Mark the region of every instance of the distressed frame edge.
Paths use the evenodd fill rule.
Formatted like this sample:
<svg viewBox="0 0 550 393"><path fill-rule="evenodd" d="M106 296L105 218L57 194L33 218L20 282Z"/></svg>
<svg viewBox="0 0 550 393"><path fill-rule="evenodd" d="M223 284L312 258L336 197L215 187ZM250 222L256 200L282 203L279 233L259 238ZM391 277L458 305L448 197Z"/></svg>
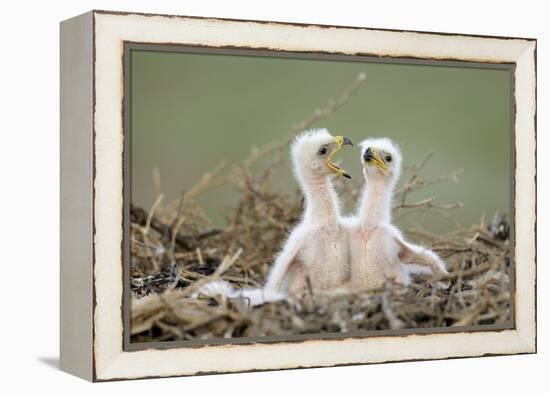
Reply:
<svg viewBox="0 0 550 393"><path fill-rule="evenodd" d="M465 357L491 355L507 354L531 353L536 352L536 312L533 316L534 325L529 330L525 329L523 325L516 326L515 335L511 335L519 346L514 350L509 353L503 353L503 351L490 353L459 355L454 357ZM117 369L118 363L126 361L128 359L121 359L121 356L117 356L111 359L111 363L107 367L102 369L98 375L94 375L94 380L100 381L107 380L127 379L169 376L204 374L204 372L196 372L190 373L180 372L165 374L164 373L138 376L116 376L109 372L109 370ZM536 40L528 39L525 52L532 52L535 54L530 58L534 60L534 88L536 92ZM444 358L453 357L454 356L429 356L425 358L411 358L401 357L397 360L386 360L385 362ZM534 121L532 130L528 130L528 132L532 131L535 141L534 149L536 154L536 95L533 100L534 108ZM215 371L212 373L232 372L255 371L251 369L233 370ZM305 367L313 367L336 366L342 364L334 363L335 364L317 365L309 365ZM536 235L536 215L532 218L535 225L533 228L533 232L528 234ZM352 364L380 363L377 361L367 361L358 363L345 363ZM536 189L536 162L534 162L535 181L533 185ZM280 367L275 369L298 368L301 366L290 366L288 367ZM532 301L536 301L536 286L533 293ZM536 283L536 265L534 278ZM498 39L507 39L502 37L495 37ZM536 209L536 193L534 206ZM536 264L536 248L534 254ZM516 119L515 127L517 128L518 123ZM147 350L142 352L151 352L151 350ZM528 96L532 95L530 90ZM272 368L265 368L266 371ZM517 136L516 145L519 138ZM277 22L274 24L282 24ZM518 102L515 103L519 107Z"/></svg>
<svg viewBox="0 0 550 393"><path fill-rule="evenodd" d="M515 90L514 98L516 111L514 129L516 153L515 158L514 186L515 190L514 212L515 216L515 265L515 317L516 331L530 353L537 353L537 211L537 53L537 40L528 43L523 53L518 58L516 63ZM518 306L523 303L523 307Z"/></svg>
<svg viewBox="0 0 550 393"><path fill-rule="evenodd" d="M94 13L91 11L61 22L59 26L60 58L60 245L60 280L59 284L60 296L59 335L60 370L90 381L94 380L93 349L93 213L93 99L93 48L94 44L93 31L93 23Z"/></svg>
<svg viewBox="0 0 550 393"><path fill-rule="evenodd" d="M203 20L207 21L236 22L263 24L300 27L304 28L311 27L315 27L327 29L349 29L366 30L388 32L428 34L455 37L460 37L483 38L509 40L538 41L533 37L505 36L478 34L456 33L435 31L400 29L381 28L350 25L334 25L317 23L279 21L274 21L255 19L232 18L216 17L207 17L195 15L172 14L158 13L152 13L133 11L118 11L99 9L95 9L91 11L95 14L129 16L134 15L138 16L171 18Z"/></svg>

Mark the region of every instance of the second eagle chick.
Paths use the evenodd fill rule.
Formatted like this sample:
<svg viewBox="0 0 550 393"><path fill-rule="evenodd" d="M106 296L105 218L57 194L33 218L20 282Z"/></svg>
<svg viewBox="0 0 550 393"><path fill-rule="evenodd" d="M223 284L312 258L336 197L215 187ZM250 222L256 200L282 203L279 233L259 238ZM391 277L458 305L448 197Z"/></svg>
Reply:
<svg viewBox="0 0 550 393"><path fill-rule="evenodd" d="M397 145L387 138L367 139L361 143L361 159L365 181L365 186L361 198L357 216L348 219L350 239L350 278L349 287L352 291L356 291L379 288L388 280L406 285L410 284L410 273L446 273L445 265L438 255L423 247L408 243L400 232L391 222L392 197L401 172L402 155Z"/></svg>

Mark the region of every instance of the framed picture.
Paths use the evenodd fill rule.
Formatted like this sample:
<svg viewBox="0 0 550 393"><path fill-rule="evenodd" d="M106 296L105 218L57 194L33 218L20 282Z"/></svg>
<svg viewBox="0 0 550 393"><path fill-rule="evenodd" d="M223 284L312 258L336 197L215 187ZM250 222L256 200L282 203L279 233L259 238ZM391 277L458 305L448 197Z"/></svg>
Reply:
<svg viewBox="0 0 550 393"><path fill-rule="evenodd" d="M94 382L98 381L494 355L536 352L536 40L530 39L175 16L93 11L61 23L61 369Z"/></svg>

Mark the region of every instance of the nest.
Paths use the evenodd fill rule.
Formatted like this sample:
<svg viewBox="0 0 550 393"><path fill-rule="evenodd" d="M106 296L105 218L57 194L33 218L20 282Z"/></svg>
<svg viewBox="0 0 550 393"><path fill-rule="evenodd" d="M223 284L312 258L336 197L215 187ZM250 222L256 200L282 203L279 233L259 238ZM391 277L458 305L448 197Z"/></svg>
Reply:
<svg viewBox="0 0 550 393"><path fill-rule="evenodd" d="M131 342L142 342L276 336L325 333L343 333L395 329L488 325L507 323L511 317L511 290L510 275L512 271L508 221L506 215L496 214L488 225L482 218L478 224L465 228L456 223L456 229L443 235L412 228L403 228L408 238L429 247L445 259L449 272L446 276L419 280L406 287L390 283L378 290L352 294L329 295L310 293L302 299L291 299L249 308L246 299L228 300L222 297L210 298L193 296L197 288L211 280L220 279L226 280L236 287L261 287L265 281L275 255L300 217L303 207L303 200L298 190L283 193L274 189L272 177L283 158L289 143L297 132L330 115L349 100L365 79L361 73L351 86L325 108L317 110L293 128L285 140L254 149L242 162L230 167L223 163L206 174L177 200L164 204L158 173L154 176L157 193L156 201L149 210L131 205ZM397 219L418 214L436 213L452 219L447 210L460 208L460 204L439 204L435 197L413 202L415 192L436 183L447 181L458 181L460 170L434 179L424 179L421 171L429 161L429 154L424 161L405 169L407 179L395 195L394 215ZM225 228L214 228L196 200L201 194L229 184L238 188L240 197L237 205L228 211ZM359 186L345 182L340 194L350 203L358 198ZM443 277L451 281L450 288L442 290L434 283Z"/></svg>

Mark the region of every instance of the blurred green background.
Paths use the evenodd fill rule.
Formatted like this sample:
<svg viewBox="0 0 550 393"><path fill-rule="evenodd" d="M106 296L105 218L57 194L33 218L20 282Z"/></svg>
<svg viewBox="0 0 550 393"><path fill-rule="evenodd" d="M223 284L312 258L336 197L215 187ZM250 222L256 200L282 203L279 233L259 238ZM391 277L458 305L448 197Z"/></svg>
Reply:
<svg viewBox="0 0 550 393"><path fill-rule="evenodd" d="M489 218L495 211L508 212L510 201L510 115L511 101L510 70L442 66L318 60L131 50L131 160L132 202L148 209L156 197L152 179L152 168L159 168L165 201L173 200L198 180L202 174L222 161L237 162L247 156L252 145L260 145L284 138L292 127L317 108L325 107L330 99L338 97L360 72L367 72L367 79L354 97L332 116L317 123L314 127L327 127L334 135L341 134L357 142L367 137L386 136L398 142L403 150L405 166L417 163L430 151L435 153L423 172L428 177L435 177L458 168L464 168L460 184L446 183L415 194L413 201L434 195L443 203L462 202L465 206L451 214L466 226L478 222L483 213ZM213 191L201 197L200 203L213 219L213 225L224 225L224 212L235 204L235 191L227 188ZM358 149L345 149L338 157L357 183L362 180ZM450 228L451 223L437 215L430 215L417 220L427 230L438 231ZM277 187L284 191L296 186L288 166L282 167Z"/></svg>

